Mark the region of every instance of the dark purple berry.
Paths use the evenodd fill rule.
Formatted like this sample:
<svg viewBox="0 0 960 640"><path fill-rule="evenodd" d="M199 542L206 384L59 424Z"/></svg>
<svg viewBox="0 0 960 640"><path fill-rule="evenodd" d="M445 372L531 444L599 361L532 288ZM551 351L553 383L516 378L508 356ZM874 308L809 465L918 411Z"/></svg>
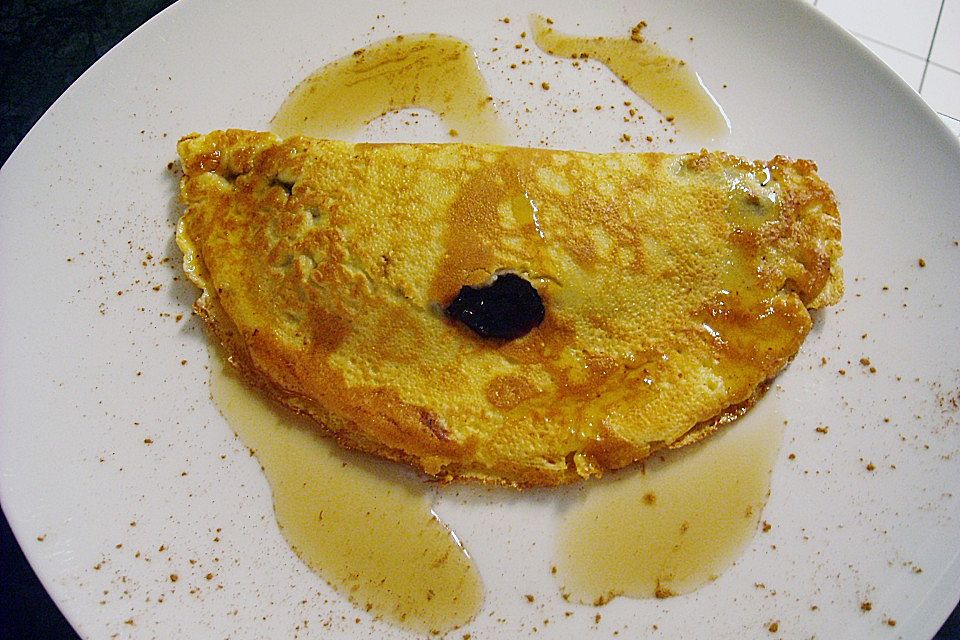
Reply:
<svg viewBox="0 0 960 640"><path fill-rule="evenodd" d="M528 281L513 273L502 273L495 276L491 283L479 287L463 286L457 296L445 310L446 314L452 318L458 320L482 337L487 338L514 339L525 335L543 321L545 314L545 309L539 293Z"/></svg>

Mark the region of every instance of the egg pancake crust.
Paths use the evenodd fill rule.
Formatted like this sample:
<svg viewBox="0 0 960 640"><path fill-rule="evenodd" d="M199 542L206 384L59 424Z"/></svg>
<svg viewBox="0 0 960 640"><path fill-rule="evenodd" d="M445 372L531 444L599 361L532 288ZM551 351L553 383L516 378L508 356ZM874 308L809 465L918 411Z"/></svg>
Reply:
<svg viewBox="0 0 960 640"><path fill-rule="evenodd" d="M810 310L837 302L842 293L840 220L833 195L810 161L781 158L755 163L717 152L604 154L463 144L358 144L237 130L187 135L177 145L183 170L180 198L187 207L176 232L187 275L203 292L194 306L247 380L284 404L311 417L344 445L410 464L439 479L469 479L521 486L561 484L632 464L658 448L692 443L747 408L765 384L795 355L811 326ZM464 285L482 285L503 271L518 274L534 285L546 309L543 323L515 340L482 338L442 313Z"/></svg>

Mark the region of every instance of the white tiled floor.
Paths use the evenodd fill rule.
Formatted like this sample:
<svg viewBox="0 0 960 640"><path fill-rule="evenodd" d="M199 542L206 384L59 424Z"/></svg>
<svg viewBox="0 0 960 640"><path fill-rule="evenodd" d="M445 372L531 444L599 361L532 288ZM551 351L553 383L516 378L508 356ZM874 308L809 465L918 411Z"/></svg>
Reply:
<svg viewBox="0 0 960 640"><path fill-rule="evenodd" d="M807 0L856 36L894 70L934 108L954 134L960 136L960 0Z"/></svg>
<svg viewBox="0 0 960 640"><path fill-rule="evenodd" d="M955 125L960 125L960 109L957 104L960 100L960 73L940 66L931 64L928 68L923 87L922 95L931 106L939 113L951 116Z"/></svg>
<svg viewBox="0 0 960 640"><path fill-rule="evenodd" d="M814 4L827 15L852 32L872 37L880 41L905 51L925 58L929 50L932 33L938 17L942 0L871 0L820 0Z"/></svg>
<svg viewBox="0 0 960 640"><path fill-rule="evenodd" d="M931 52L931 61L943 66L956 70L960 70L960 0L946 0L943 4L943 10L941 14L936 40Z"/></svg>

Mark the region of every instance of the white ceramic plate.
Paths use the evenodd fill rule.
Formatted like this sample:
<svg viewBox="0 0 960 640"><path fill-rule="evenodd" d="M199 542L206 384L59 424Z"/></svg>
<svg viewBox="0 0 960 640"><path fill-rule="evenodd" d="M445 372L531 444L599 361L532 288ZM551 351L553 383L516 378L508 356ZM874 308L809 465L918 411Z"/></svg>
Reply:
<svg viewBox="0 0 960 640"><path fill-rule="evenodd" d="M472 550L488 590L484 610L466 631L479 638L540 634L555 637L650 637L930 638L960 595L960 398L960 213L960 147L930 109L862 46L800 2L533 2L445 3L389 1L323 4L305 0L288 4L181 2L157 16L98 62L49 110L0 172L0 495L11 526L45 586L74 626L85 637L196 637L387 636L403 634L348 605L296 559L276 529L267 483L209 400L206 340L188 308L196 293L177 276L175 180L166 168L180 134L230 126L264 128L288 91L312 69L375 39L399 33L437 31L471 41L516 143L596 150L619 149L624 125L609 115L569 111L576 105L632 98L598 68L575 75L567 65L525 65L522 76L506 70L529 11L548 11L561 29L586 34L621 34L642 18L663 45L690 62L721 102L733 125L731 135L712 144L738 154L766 159L778 153L815 159L841 201L848 291L841 305L822 314L798 358L778 380L780 407L790 422L764 518L774 524L721 579L693 594L662 601L615 599L595 625L592 608L564 604L549 570L556 512L549 496L441 490L437 509ZM440 139L442 128L433 120L412 131L394 117L369 128L367 139ZM687 150L697 142L663 135L644 149ZM869 357L876 374L858 362Z"/></svg>

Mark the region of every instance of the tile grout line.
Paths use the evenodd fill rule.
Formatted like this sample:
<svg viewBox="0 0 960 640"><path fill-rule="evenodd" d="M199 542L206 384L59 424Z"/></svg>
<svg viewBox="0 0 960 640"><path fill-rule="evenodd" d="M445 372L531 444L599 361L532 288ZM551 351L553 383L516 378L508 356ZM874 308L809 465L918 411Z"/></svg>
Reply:
<svg viewBox="0 0 960 640"><path fill-rule="evenodd" d="M960 75L960 70L954 69L932 60L929 61L931 65L944 70L950 72L954 74Z"/></svg>
<svg viewBox="0 0 960 640"><path fill-rule="evenodd" d="M922 94L923 87L930 63L930 59L936 39L937 33L945 4L945 0L941 0L941 3L931 39L919 85L917 92Z"/></svg>
<svg viewBox="0 0 960 640"><path fill-rule="evenodd" d="M929 62L929 64L954 74L960 75L960 70L955 69L933 60L926 60L923 56L895 46L883 41L856 31L849 31L859 39L871 42L918 60Z"/></svg>
<svg viewBox="0 0 960 640"><path fill-rule="evenodd" d="M918 60L925 60L923 56L889 44L876 38L854 31L851 31L851 33L860 39L867 40L876 44L879 44L890 49L911 57Z"/></svg>

